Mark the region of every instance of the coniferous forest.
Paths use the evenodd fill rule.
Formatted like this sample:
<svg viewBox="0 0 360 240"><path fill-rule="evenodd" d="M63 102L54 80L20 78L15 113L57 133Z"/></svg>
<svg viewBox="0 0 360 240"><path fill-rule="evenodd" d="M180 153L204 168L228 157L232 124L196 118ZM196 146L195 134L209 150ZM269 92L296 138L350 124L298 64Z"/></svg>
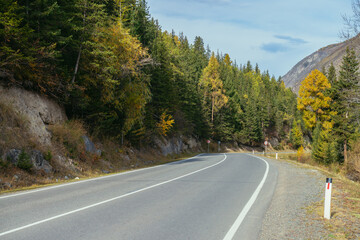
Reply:
<svg viewBox="0 0 360 240"><path fill-rule="evenodd" d="M230 58L230 54L214 53L201 37L189 39L182 33L169 32L162 30L160 23L149 15L149 7L145 0L66 0L62 1L52 0L0 0L0 80L8 86L15 85L47 95L65 106L69 118L82 120L94 136L115 138L119 143L137 146L142 143L150 143L154 135L169 136L192 136L200 140L211 139L215 141L232 142L249 146L260 146L266 138L279 140L281 147L286 145L302 152L304 148L312 148L312 157L320 163L347 162L347 151L357 147L358 125L358 90L359 82L357 58L350 49L345 57L341 70L337 73L333 67L311 73L303 82L298 96L266 70L260 70L257 64L253 65L249 62L240 64Z"/></svg>
<svg viewBox="0 0 360 240"><path fill-rule="evenodd" d="M109 0L105 1L87 0L70 0L14 1L2 0L0 5L2 10L0 33L1 43L1 59L0 76L8 85L17 85L46 94L66 106L67 115L71 118L82 119L96 135L109 136L135 144L140 141L149 139L153 134L167 135L175 134L192 135L199 139L210 138L223 141L234 141L249 145L258 145L269 135L286 140L289 135L289 130L296 113L296 97L282 82L249 62L243 65L232 61L229 55L220 53L214 54L201 37L196 37L193 42L181 33L163 31L158 21L151 17L145 0Z"/></svg>

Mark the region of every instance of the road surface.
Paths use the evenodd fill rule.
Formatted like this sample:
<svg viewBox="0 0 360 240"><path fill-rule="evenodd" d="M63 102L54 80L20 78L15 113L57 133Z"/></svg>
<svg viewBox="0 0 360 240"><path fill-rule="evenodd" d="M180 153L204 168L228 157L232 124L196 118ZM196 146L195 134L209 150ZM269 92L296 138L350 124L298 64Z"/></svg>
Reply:
<svg viewBox="0 0 360 240"><path fill-rule="evenodd" d="M87 239L164 239L168 240L175 239L207 239L257 239L260 230L263 217L269 205L276 185L277 175L277 170L270 162L249 154L239 154L204 154L185 160L164 165L99 178L23 192L6 195L0 195L0 239Z"/></svg>

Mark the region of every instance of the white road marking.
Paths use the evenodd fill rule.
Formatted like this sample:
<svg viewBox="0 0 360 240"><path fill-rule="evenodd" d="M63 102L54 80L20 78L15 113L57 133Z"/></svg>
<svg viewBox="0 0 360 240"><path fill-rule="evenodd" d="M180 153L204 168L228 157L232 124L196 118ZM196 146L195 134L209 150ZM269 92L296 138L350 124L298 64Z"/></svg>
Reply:
<svg viewBox="0 0 360 240"><path fill-rule="evenodd" d="M71 211L58 215L42 220L33 223L20 227L7 231L0 233L0 237L3 236L37 225L57 219L62 217L82 211L88 209L116 200L138 193L157 187L177 180L194 174L200 172L218 165L225 161L227 157L224 153L224 158L219 162L215 164L209 166L195 171L175 178L166 181L147 187L119 196L100 202L90 205Z"/></svg>
<svg viewBox="0 0 360 240"><path fill-rule="evenodd" d="M269 169L269 164L263 159L259 157L251 155L248 155L260 159L266 163L266 170L264 175L261 181L251 197L242 210L232 226L229 230L225 236L223 240L229 240L233 239L233 238L240 226L249 211L256 200L265 182L268 175Z"/></svg>
<svg viewBox="0 0 360 240"><path fill-rule="evenodd" d="M32 190L21 192L19 193L0 196L0 199L4 199L14 197L25 195L33 193L45 191L68 186L99 180L128 174L156 168L177 163L185 162L191 159L198 158L202 158L203 156L202 155L204 154L199 154L199 155L183 160L175 162L165 164L156 166L139 169L121 173L115 174L84 180L77 181L75 182L67 183L59 185Z"/></svg>

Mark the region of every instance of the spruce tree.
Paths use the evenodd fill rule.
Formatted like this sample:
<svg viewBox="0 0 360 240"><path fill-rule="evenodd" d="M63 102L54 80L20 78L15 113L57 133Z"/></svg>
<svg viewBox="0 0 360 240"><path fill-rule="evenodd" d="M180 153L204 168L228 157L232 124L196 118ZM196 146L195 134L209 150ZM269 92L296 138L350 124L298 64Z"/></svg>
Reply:
<svg viewBox="0 0 360 240"><path fill-rule="evenodd" d="M335 102L334 106L337 112L337 114L334 119L334 131L338 137L339 141L343 143L343 156L345 164L347 164L347 155L348 145L349 141L355 132L356 121L359 119L359 106L360 102L359 89L359 74L358 69L359 63L356 57L354 50L351 50L348 48L344 57L342 63L339 73L338 81L334 84L335 98Z"/></svg>

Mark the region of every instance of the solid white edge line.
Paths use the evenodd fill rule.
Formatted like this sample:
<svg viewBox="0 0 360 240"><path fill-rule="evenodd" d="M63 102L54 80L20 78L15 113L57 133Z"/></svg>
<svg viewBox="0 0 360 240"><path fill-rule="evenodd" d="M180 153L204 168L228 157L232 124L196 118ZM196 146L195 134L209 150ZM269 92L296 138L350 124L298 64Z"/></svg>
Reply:
<svg viewBox="0 0 360 240"><path fill-rule="evenodd" d="M227 233L223 239L224 240L229 240L233 239L233 238L240 226L249 211L256 200L265 182L268 175L269 170L269 166L268 162L261 158L256 156L248 155L259 159L260 159L266 163L266 170L264 175L261 181L251 197L242 210L232 226Z"/></svg>
<svg viewBox="0 0 360 240"><path fill-rule="evenodd" d="M85 210L116 200L141 192L160 186L180 179L194 174L200 172L218 165L225 161L227 157L227 156L224 152L224 157L221 161L217 163L201 169L195 171L175 178L166 181L147 187L141 189L122 195L103 201L90 205L71 211L58 215L45 219L39 221L20 227L0 233L0 237L3 236L31 227L37 225L60 218L65 216Z"/></svg>
<svg viewBox="0 0 360 240"><path fill-rule="evenodd" d="M193 157L187 159L169 163L164 164L156 166L148 167L134 170L130 170L130 171L113 174L105 176L93 178L85 180L80 180L75 182L67 183L62 184L54 186L39 188L41 189L30 190L18 193L1 196L0 195L0 199L4 199L14 197L30 194L45 191L69 186L93 181L105 179L128 174L134 173L150 169L161 167L175 163L178 163L185 162L191 159L196 158L201 156L203 154L200 154Z"/></svg>

